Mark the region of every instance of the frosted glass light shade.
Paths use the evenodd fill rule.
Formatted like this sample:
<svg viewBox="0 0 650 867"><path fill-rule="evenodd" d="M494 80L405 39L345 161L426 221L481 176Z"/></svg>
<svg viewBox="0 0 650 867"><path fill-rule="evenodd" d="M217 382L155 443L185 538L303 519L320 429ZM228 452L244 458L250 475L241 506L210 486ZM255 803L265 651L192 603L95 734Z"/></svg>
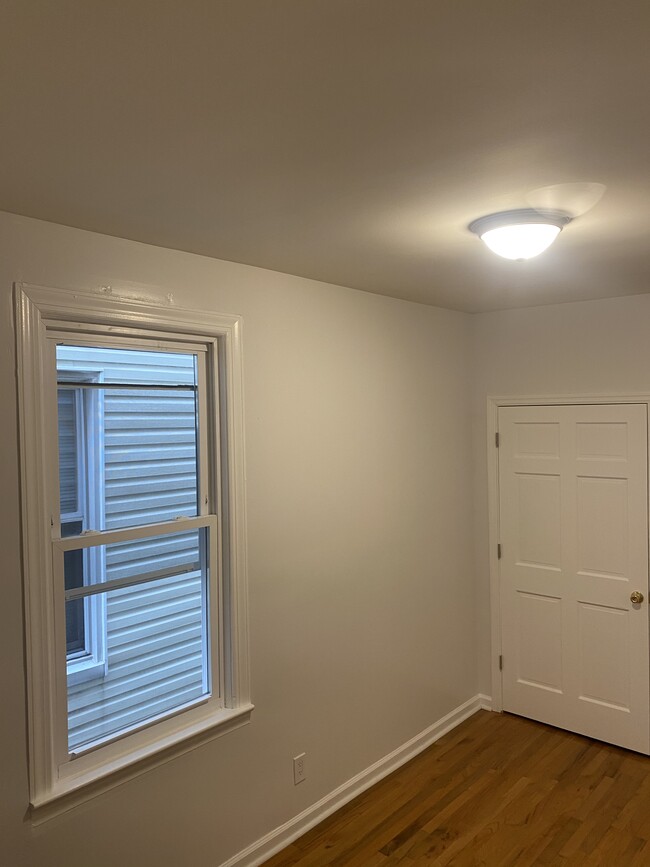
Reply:
<svg viewBox="0 0 650 867"><path fill-rule="evenodd" d="M541 253L551 245L560 232L560 228L554 225L530 223L526 224L505 226L487 231L479 237L491 251L505 258L516 260L533 258Z"/></svg>
<svg viewBox="0 0 650 867"><path fill-rule="evenodd" d="M571 218L568 214L558 211L539 211L532 209L520 209L487 215L472 222L468 227L474 234L478 235L488 248L498 255L511 260L525 260L537 256L549 247L558 236L563 226L570 222Z"/></svg>

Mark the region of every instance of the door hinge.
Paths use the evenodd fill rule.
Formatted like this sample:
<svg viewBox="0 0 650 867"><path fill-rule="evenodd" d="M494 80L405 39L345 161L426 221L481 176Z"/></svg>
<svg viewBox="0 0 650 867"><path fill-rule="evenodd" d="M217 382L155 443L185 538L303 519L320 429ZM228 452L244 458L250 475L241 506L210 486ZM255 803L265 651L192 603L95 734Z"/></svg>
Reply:
<svg viewBox="0 0 650 867"><path fill-rule="evenodd" d="M503 656L501 655L499 655L499 670L502 671L503 669Z"/></svg>
<svg viewBox="0 0 650 867"><path fill-rule="evenodd" d="M495 435L495 444L496 448L499 448L500 442L500 437L499 432L496 432Z"/></svg>
<svg viewBox="0 0 650 867"><path fill-rule="evenodd" d="M497 546L497 558L500 560L502 556L502 550L501 543L498 543Z"/></svg>

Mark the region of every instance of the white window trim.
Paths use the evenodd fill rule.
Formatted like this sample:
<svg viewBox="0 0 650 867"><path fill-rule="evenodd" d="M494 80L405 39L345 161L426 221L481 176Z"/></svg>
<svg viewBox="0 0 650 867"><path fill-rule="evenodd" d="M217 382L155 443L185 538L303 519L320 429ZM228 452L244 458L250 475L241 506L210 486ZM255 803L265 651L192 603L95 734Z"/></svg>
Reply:
<svg viewBox="0 0 650 867"><path fill-rule="evenodd" d="M33 821L42 821L208 741L248 722L251 712L248 637L244 439L241 317L146 304L103 295L15 284L22 491L22 513L30 763L30 797ZM53 592L49 492L56 489L56 466L48 466L44 441L45 417L51 405L46 373L47 335L53 331L109 333L112 339L158 336L176 342L213 344L214 369L209 371L218 398L221 422L214 416L214 439L219 445L220 470L211 498L218 507L222 551L217 564L222 572L224 616L229 629L225 641L224 706L215 711L209 703L161 721L98 750L96 762L90 754L68 762L62 774L56 753L51 724L56 711L55 666L55 596ZM227 479L227 487L219 488L219 479Z"/></svg>

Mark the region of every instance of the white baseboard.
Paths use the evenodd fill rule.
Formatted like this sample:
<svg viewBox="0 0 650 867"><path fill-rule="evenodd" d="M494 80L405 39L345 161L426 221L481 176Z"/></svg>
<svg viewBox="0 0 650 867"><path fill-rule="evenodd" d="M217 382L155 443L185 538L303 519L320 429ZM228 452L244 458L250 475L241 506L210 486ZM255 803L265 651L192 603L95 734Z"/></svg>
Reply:
<svg viewBox="0 0 650 867"><path fill-rule="evenodd" d="M480 709L491 711L493 710L492 697L484 694L479 693L477 697L480 704Z"/></svg>
<svg viewBox="0 0 650 867"><path fill-rule="evenodd" d="M334 790L319 801L224 862L220 867L257 867L361 793L400 767L479 710L492 710L492 700L490 696L478 694L449 713L407 742Z"/></svg>

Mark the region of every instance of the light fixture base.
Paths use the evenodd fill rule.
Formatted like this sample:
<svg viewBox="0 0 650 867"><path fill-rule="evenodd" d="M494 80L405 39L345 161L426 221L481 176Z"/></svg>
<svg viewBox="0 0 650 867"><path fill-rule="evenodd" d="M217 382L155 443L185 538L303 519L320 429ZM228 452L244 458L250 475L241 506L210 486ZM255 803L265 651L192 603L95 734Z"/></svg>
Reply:
<svg viewBox="0 0 650 867"><path fill-rule="evenodd" d="M480 237L487 231L512 225L535 224L543 224L554 225L561 229L573 220L571 215L566 212L558 210L524 208L526 209L515 209L492 213L476 219L468 225L468 230Z"/></svg>

